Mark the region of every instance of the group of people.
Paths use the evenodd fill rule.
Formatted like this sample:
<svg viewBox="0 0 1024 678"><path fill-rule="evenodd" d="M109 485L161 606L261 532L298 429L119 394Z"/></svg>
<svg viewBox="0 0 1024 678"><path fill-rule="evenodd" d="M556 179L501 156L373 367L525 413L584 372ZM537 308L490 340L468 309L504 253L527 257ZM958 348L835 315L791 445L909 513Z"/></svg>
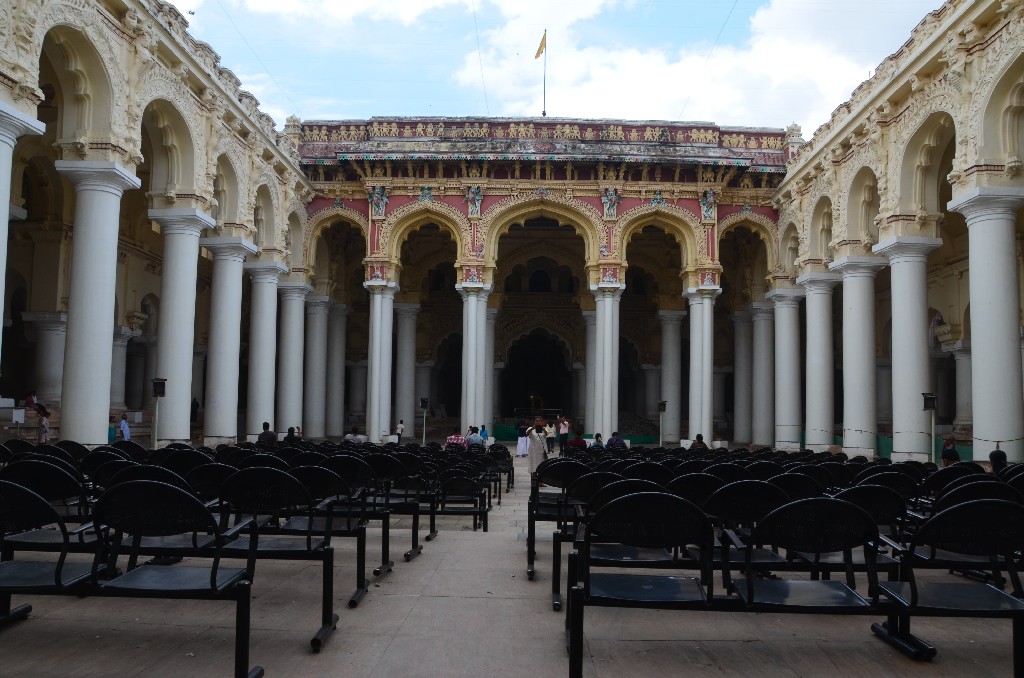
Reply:
<svg viewBox="0 0 1024 678"><path fill-rule="evenodd" d="M568 438L571 425L570 420L561 414L554 422L548 422L539 416L535 418L532 426L528 426L524 420L517 422L518 436L516 457L529 457L529 464L531 473L535 472L540 463L554 452L554 445L556 434L558 441L558 455L564 455L567 450L578 450L588 448L627 449L628 445L616 430L605 443L600 433L595 433L593 440L590 444L582 437L582 428L578 426L574 429L573 439Z"/></svg>
<svg viewBox="0 0 1024 678"><path fill-rule="evenodd" d="M490 435L485 425L475 426L470 425L464 435L460 433L458 429L452 429L452 433L446 439L446 446L451 445L460 446L464 451L471 445L479 445L486 446Z"/></svg>

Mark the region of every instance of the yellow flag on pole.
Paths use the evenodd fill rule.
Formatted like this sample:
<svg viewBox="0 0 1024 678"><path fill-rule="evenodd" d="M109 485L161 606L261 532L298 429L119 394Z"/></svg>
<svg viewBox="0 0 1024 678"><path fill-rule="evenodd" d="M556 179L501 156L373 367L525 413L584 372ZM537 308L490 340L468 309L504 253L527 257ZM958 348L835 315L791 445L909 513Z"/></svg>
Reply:
<svg viewBox="0 0 1024 678"><path fill-rule="evenodd" d="M546 48L546 30L545 30L535 55L535 59L540 58L543 53L545 52Z"/></svg>

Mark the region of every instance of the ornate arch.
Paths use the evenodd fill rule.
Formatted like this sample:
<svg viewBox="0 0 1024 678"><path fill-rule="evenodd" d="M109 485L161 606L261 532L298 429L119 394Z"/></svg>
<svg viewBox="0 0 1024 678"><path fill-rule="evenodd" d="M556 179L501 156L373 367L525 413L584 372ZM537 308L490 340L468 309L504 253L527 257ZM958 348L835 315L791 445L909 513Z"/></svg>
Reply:
<svg viewBox="0 0 1024 678"><path fill-rule="evenodd" d="M509 350L520 339L538 329L543 329L556 338L567 349L569 366L576 362L583 362L582 358L583 354L580 336L585 333L573 331L573 323L558 319L530 314L531 315L514 318L507 325L503 325L497 334L495 348L496 356L501 356L501 361L507 364Z"/></svg>
<svg viewBox="0 0 1024 678"><path fill-rule="evenodd" d="M483 255L487 266L495 268L499 238L507 232L512 224L536 214L548 214L572 224L575 228L577 234L583 238L585 246L585 267L596 263L598 255L598 243L603 239L599 236L605 228L602 215L591 205L576 199L559 196L540 196L535 193L529 193L505 198L488 209L482 216L480 223L484 248Z"/></svg>
<svg viewBox="0 0 1024 678"><path fill-rule="evenodd" d="M315 261L316 251L315 246L318 246L319 238L323 231L335 222L341 220L354 224L359 228L365 241L368 237L369 228L366 215L349 208L331 206L316 211L306 216L303 245L303 261Z"/></svg>
<svg viewBox="0 0 1024 678"><path fill-rule="evenodd" d="M379 239L374 256L385 256L393 262L400 262L401 245L412 231L427 223L436 223L450 232L456 244L456 252L466 256L471 256L468 249L471 236L471 226L469 220L461 211L442 202L412 202L402 206L391 212L380 225Z"/></svg>
<svg viewBox="0 0 1024 678"><path fill-rule="evenodd" d="M764 242L768 260L767 267L769 271L775 271L780 265L780 246L781 238L778 224L765 216L754 212L738 212L727 217L718 223L718 243L730 231L741 226L747 226Z"/></svg>
<svg viewBox="0 0 1024 678"><path fill-rule="evenodd" d="M914 196L904 196L904 166L907 152L915 138L931 117L937 114L944 114L953 121L954 137L958 136L958 111L950 104L961 99L960 90L941 79L931 85L921 98L913 98L906 109L895 123L891 125L891 143L895 149L887 173L896 179L887 182L888 195L882 196L882 205L886 205L893 209L904 209Z"/></svg>
<svg viewBox="0 0 1024 678"><path fill-rule="evenodd" d="M876 200L880 200L881 183L878 174L871 165L866 163L857 165L851 165L851 169L844 178L840 194L844 198L841 208L833 202L833 211L840 215L845 215L837 224L834 220L834 237L842 236L843 239L859 239L868 247L873 244L877 234L877 229L873 229L871 224L858 222L860 231L856 233L850 233L851 211L854 207L859 208L863 203L863 195L854 199L853 192L860 185L866 171L874 181Z"/></svg>
<svg viewBox="0 0 1024 678"><path fill-rule="evenodd" d="M159 104L158 110L164 107L158 103L163 102L176 113L173 125L183 124L189 134L190 149L180 148L179 154L187 150L191 155L188 172L192 176L185 176L184 165L178 174L176 184L183 188L201 190L208 194L212 192L212 186L208 186L202 162L205 148L205 132L196 122L202 118L188 90L180 80L172 77L166 69L158 67L150 69L135 97L141 122L141 115L152 104ZM138 124L135 129L126 130L132 139L131 143L142 143L134 141L141 135L142 124Z"/></svg>
<svg viewBox="0 0 1024 678"><path fill-rule="evenodd" d="M1021 57L1020 46L1024 31L1018 14L1016 20L1007 21L997 37L983 53L981 67L977 69L977 80L973 84L973 93L966 114L966 129L974 131L977 135L967 143L975 143L976 160L983 162L997 159L985 154L995 152L1006 153L1005 149L1000 147L1009 141L1002 127L1004 111L994 112L991 107L1001 105L995 99L1006 84L1007 78L1015 68L1022 69L1020 76L1024 80L1024 61ZM994 126L998 129L990 130Z"/></svg>
<svg viewBox="0 0 1024 678"><path fill-rule="evenodd" d="M698 217L687 209L671 205L653 206L648 204L636 206L621 215L616 224L616 248L624 257L627 245L644 226L654 222L658 225L667 226L666 230L680 242L683 259L680 263L684 269L694 267L701 255L708 257L704 229Z"/></svg>

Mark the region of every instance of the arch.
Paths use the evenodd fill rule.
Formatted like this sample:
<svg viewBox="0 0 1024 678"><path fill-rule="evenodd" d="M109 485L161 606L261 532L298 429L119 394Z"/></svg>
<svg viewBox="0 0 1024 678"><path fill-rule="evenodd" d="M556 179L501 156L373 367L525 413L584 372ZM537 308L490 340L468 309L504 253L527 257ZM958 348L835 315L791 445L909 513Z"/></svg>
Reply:
<svg viewBox="0 0 1024 678"><path fill-rule="evenodd" d="M366 215L346 207L330 206L307 215L303 244L303 257L311 261L315 261L318 255L316 250L322 241L320 237L323 232L339 221L347 222L359 228L365 241L369 236L369 228Z"/></svg>
<svg viewBox="0 0 1024 678"><path fill-rule="evenodd" d="M483 256L488 267L496 266L499 240L514 223L522 223L531 218L544 217L555 219L562 225L571 225L584 242L585 266L596 265L598 254L598 244L603 227L603 218L594 207L577 199L531 194L523 194L504 199L487 210L482 217L480 224L485 238Z"/></svg>
<svg viewBox="0 0 1024 678"><path fill-rule="evenodd" d="M256 232L257 244L263 248L273 248L277 246L278 239L276 213L276 203L272 192L266 184L262 184L257 188L253 208L253 226Z"/></svg>
<svg viewBox="0 0 1024 678"><path fill-rule="evenodd" d="M39 19L41 40L38 53L40 57L48 59L53 67L51 73L59 90L57 95L60 100L56 136L58 142L74 144L77 152L84 156L90 141L111 138L115 112L114 103L121 100L113 83L122 81L123 73L112 74L107 68L116 68L121 59L113 58L112 50L102 37L102 32L87 24L77 24L66 14L67 7L64 12L56 16L52 12ZM92 13L74 12L84 19Z"/></svg>
<svg viewBox="0 0 1024 678"><path fill-rule="evenodd" d="M428 223L432 223L449 232L456 245L456 252L464 256L469 245L470 224L467 217L458 210L444 203L438 202L413 202L402 206L391 212L380 226L379 239L376 252L372 254L385 256L395 263L400 262L401 246L411 233Z"/></svg>
<svg viewBox="0 0 1024 678"><path fill-rule="evenodd" d="M142 330L142 336L148 338L155 338L158 336L160 309L160 299L154 294L150 293L145 295L140 302L140 311L148 316Z"/></svg>
<svg viewBox="0 0 1024 678"><path fill-rule="evenodd" d="M213 206L212 213L220 227L227 223L241 223L242 219L239 210L241 202L241 187L238 174L230 157L225 154L220 154L217 158L213 186Z"/></svg>
<svg viewBox="0 0 1024 678"><path fill-rule="evenodd" d="M286 247L290 264L293 269L300 268L308 268L312 267L313 261L306 258L305 253L301 247L296 247L296 245L301 245L304 240L304 225L302 217L303 212L292 211L287 214L285 229L286 227Z"/></svg>
<svg viewBox="0 0 1024 678"><path fill-rule="evenodd" d="M972 98L969 119L976 126L978 143L976 163L981 164L1014 164L1019 172L1019 163L1024 157L1024 77L1024 55L1019 54L1019 40L1007 39L993 45L992 50L987 56L991 63L1004 62L1002 67L986 69L981 74ZM1011 23L1003 30L1011 30L1015 25Z"/></svg>
<svg viewBox="0 0 1024 678"><path fill-rule="evenodd" d="M661 206L641 205L626 212L620 217L617 228L621 230L621 243L619 251L623 253L624 259L627 246L632 240L645 226L654 225L673 236L681 246L681 265L683 269L696 267L699 254L707 255L705 242L704 229L696 215L685 209L670 205Z"/></svg>
<svg viewBox="0 0 1024 678"><path fill-rule="evenodd" d="M944 111L937 111L930 114L907 141L898 171L899 191L899 212L905 214L916 214L924 212L938 213L943 206L939 204L938 186L940 181L938 156L955 137L955 126L952 116Z"/></svg>
<svg viewBox="0 0 1024 678"><path fill-rule="evenodd" d="M198 154L193 134L180 111L171 103L164 99L155 99L145 108L140 132L148 137L153 156L149 161L149 190L157 196L176 194L181 188L186 193L192 193L195 189L196 158Z"/></svg>
<svg viewBox="0 0 1024 678"><path fill-rule="evenodd" d="M846 219L846 238L852 240L858 240L867 245L875 244L878 239L878 227L874 220L880 209L880 205L878 189L878 180L873 170L865 165L854 176L848 192Z"/></svg>
<svg viewBox="0 0 1024 678"><path fill-rule="evenodd" d="M800 255L800 244L799 231L795 223L789 222L785 228L780 239L780 245L781 257L779 270L786 273L791 277L795 278L797 270L796 262Z"/></svg>
<svg viewBox="0 0 1024 678"><path fill-rule="evenodd" d="M563 323L559 323L555 320L543 317L533 317L528 324L520 324L514 327L506 336L502 346L496 347L496 355L501 356L502 361L508 364L510 351L515 344L532 333L542 330L555 338L565 351L566 358L570 366L575 362L580 362L579 356L574 349L573 343L566 335L567 328Z"/></svg>
<svg viewBox="0 0 1024 678"><path fill-rule="evenodd" d="M833 212L831 199L824 195L816 203L813 211L808 234L808 258L826 261L830 261L830 242L832 238L833 226Z"/></svg>
<svg viewBox="0 0 1024 678"><path fill-rule="evenodd" d="M778 224L767 217L758 213L743 211L730 215L718 223L718 243L719 246L724 236L734 229L740 227L748 228L763 241L766 250L768 271L775 271L780 263L780 241Z"/></svg>

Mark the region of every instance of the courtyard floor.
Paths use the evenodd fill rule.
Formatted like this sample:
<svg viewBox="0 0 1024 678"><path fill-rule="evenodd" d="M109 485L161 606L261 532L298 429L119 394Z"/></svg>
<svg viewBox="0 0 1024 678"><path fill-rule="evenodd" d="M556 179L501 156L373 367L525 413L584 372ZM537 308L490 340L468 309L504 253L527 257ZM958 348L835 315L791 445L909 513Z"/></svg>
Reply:
<svg viewBox="0 0 1024 678"><path fill-rule="evenodd" d="M309 639L319 625L320 564L259 561L254 584L250 664L263 666L268 676L566 676L569 668L563 637L563 613L553 612L550 601L550 530L539 530L537 576L532 582L525 577L528 480L525 459L516 459L518 485L490 514L489 532L472 532L468 519L441 519L438 538L425 544L422 555L406 563L401 556L409 542L409 531L391 528L394 572L371 581L370 591L355 610L345 607L354 580L352 543L336 539L335 594L340 622L318 655L310 652ZM967 619L914 620L914 632L940 649L932 662L914 662L871 635L869 617L847 617L590 609L586 612L584 674L590 676L681 676L710 674L728 676L1012 676L1011 622ZM160 601L36 596L30 618L0 630L0 675L37 678L74 675L230 676L233 656L234 605L192 601ZM368 554L379 553L379 530L370 530Z"/></svg>

